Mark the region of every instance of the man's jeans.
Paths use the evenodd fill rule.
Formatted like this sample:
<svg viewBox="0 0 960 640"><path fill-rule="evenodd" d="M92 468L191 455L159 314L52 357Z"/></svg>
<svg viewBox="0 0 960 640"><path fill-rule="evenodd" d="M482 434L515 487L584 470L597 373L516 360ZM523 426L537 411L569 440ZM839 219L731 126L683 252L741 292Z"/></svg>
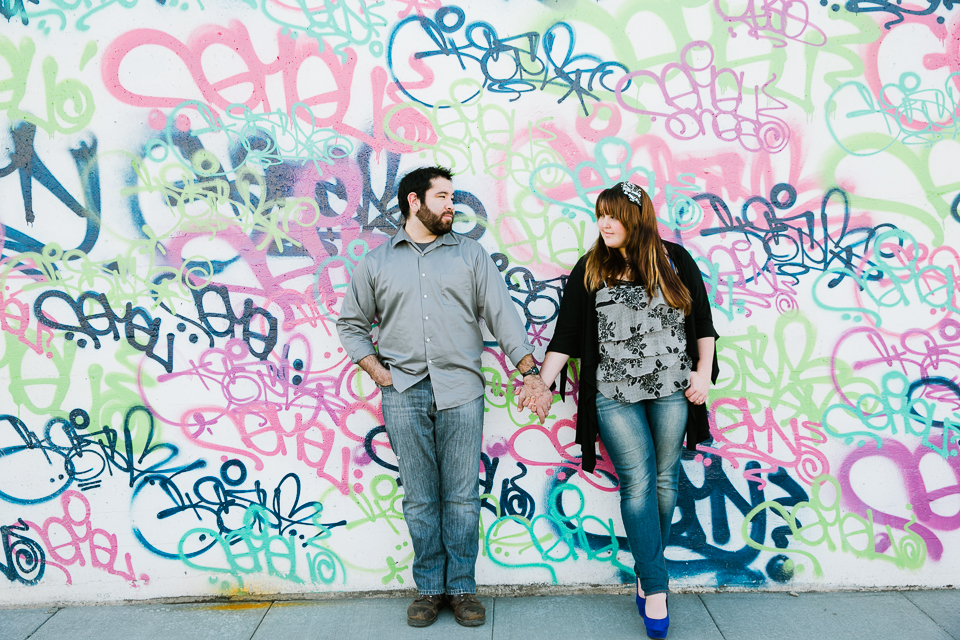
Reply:
<svg viewBox="0 0 960 640"><path fill-rule="evenodd" d="M431 380L427 377L400 394L391 386L382 388L382 406L387 434L392 448L397 456L404 493L403 510L414 548L413 577L421 595L476 593L475 568L479 544L479 471L484 402L482 396L461 406L442 410L436 408Z"/></svg>
<svg viewBox="0 0 960 640"><path fill-rule="evenodd" d="M676 500L681 453L688 413L688 402L682 390L662 398L629 403L621 403L597 394L597 409L600 435L617 473L620 484L620 503L623 522L635 563L635 570L645 595L668 592L668 579L663 552L669 537Z"/></svg>

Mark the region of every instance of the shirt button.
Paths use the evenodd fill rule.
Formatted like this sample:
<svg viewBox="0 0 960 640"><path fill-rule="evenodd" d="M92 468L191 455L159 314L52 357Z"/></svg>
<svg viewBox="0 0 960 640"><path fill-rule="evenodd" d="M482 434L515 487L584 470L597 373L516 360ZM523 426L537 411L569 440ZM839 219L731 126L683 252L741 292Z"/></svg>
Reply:
<svg viewBox="0 0 960 640"><path fill-rule="evenodd" d="M427 295L422 296L426 299L427 297Z"/></svg>
<svg viewBox="0 0 960 640"><path fill-rule="evenodd" d="M428 363L432 364L433 360L432 362L432 358L431 360L428 360Z"/></svg>
<svg viewBox="0 0 960 640"><path fill-rule="evenodd" d="M424 316L424 319L427 320L429 319L428 316Z"/></svg>
<svg viewBox="0 0 960 640"><path fill-rule="evenodd" d="M420 274L423 276L421 277L425 277L425 273Z"/></svg>
<svg viewBox="0 0 960 640"><path fill-rule="evenodd" d="M426 342L430 342L430 338L428 338L427 337Z"/></svg>

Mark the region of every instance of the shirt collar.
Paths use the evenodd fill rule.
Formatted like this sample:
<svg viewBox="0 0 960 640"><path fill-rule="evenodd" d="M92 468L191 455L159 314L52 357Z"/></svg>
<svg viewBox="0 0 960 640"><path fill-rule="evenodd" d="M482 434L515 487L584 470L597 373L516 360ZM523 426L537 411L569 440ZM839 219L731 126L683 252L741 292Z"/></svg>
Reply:
<svg viewBox="0 0 960 640"><path fill-rule="evenodd" d="M405 231L405 227L401 227L393 237L391 240L391 246L395 246L400 242L405 241L411 244L416 244ZM455 245L460 243L456 233L452 231L438 237L438 244Z"/></svg>

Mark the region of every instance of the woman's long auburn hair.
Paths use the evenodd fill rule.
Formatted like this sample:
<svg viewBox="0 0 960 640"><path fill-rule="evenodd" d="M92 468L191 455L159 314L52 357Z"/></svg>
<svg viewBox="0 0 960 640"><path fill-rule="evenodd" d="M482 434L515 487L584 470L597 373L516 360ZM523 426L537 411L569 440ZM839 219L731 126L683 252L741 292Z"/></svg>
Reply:
<svg viewBox="0 0 960 640"><path fill-rule="evenodd" d="M611 286L626 280L638 281L652 298L659 289L669 306L681 310L687 315L691 312L692 300L690 293L671 264L665 246L660 237L653 205L646 192L642 190L642 207L631 201L623 191L622 182L600 193L596 203L596 217L609 216L622 223L626 233L625 257L619 249L608 249L601 236L587 255L585 282L588 291L595 291L603 284Z"/></svg>

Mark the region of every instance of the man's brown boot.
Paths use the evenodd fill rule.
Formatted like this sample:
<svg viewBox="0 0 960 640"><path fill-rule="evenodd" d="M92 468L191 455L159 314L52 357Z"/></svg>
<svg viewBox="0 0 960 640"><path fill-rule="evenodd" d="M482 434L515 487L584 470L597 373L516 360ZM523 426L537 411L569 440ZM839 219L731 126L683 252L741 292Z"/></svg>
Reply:
<svg viewBox="0 0 960 640"><path fill-rule="evenodd" d="M485 609L474 594L461 594L449 597L449 603L454 612L456 620L460 625L470 627L483 625L485 622Z"/></svg>
<svg viewBox="0 0 960 640"><path fill-rule="evenodd" d="M444 601L444 595L420 595L409 606L407 610L407 621L410 626L417 627L425 627L431 625L437 620L438 612Z"/></svg>

